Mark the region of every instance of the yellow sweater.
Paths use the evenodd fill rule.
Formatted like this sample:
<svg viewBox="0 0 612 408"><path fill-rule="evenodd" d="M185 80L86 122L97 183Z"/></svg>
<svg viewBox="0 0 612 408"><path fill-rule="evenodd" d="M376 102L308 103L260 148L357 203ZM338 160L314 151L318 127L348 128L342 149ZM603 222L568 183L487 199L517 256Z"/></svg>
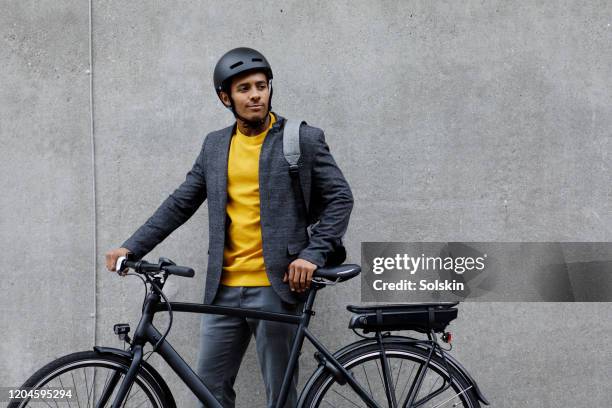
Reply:
<svg viewBox="0 0 612 408"><path fill-rule="evenodd" d="M276 119L271 113L271 119L269 128L260 134L253 136L247 136L241 133L237 126L231 141L228 162L227 190L228 194L226 211L231 221L228 226L224 251L223 271L220 283L227 286L270 286L264 265L260 217L259 174L259 158L262 145L266 136Z"/></svg>

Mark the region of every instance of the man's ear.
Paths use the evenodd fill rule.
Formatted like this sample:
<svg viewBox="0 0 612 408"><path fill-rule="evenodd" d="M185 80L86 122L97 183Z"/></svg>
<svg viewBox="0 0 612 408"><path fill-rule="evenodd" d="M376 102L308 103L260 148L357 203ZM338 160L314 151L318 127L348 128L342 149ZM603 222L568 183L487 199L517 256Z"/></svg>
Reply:
<svg viewBox="0 0 612 408"><path fill-rule="evenodd" d="M231 107L231 101L229 95L224 91L220 91L220 93L219 94L223 104L227 107Z"/></svg>

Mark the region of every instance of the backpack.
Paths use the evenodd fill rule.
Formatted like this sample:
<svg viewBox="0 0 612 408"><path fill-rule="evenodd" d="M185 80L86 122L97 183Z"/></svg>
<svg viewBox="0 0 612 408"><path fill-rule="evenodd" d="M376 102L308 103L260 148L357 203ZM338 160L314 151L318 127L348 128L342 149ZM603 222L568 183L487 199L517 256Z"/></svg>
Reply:
<svg viewBox="0 0 612 408"><path fill-rule="evenodd" d="M306 123L305 121L293 120L286 120L283 130L283 151L285 158L289 165L289 173L292 180L292 184L297 200L302 201L307 217L309 223L308 232L310 238L313 229L318 224L320 215L317 211L313 211L305 201L301 182L299 176L299 160L301 153L299 140L300 138L299 133L301 125ZM340 237L333 245L333 250L328 254L326 262L324 266L328 267L341 265L346 260L346 250L342 243L342 239Z"/></svg>

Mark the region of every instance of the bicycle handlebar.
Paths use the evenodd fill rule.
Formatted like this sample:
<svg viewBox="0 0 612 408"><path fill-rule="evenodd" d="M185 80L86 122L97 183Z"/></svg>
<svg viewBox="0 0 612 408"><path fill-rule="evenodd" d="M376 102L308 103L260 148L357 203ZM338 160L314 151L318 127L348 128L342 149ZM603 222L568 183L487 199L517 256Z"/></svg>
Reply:
<svg viewBox="0 0 612 408"><path fill-rule="evenodd" d="M154 264L143 260L137 261L131 261L124 257L118 257L116 265L116 271L121 271L127 268L132 269L137 273L142 274L155 274L164 271L169 275L173 275L185 277L193 277L196 273L191 267L179 266L167 258L160 258L158 263Z"/></svg>
<svg viewBox="0 0 612 408"><path fill-rule="evenodd" d="M195 272L192 268L188 267L173 265L164 268L164 270L170 274L179 276L188 277L193 277L195 273Z"/></svg>

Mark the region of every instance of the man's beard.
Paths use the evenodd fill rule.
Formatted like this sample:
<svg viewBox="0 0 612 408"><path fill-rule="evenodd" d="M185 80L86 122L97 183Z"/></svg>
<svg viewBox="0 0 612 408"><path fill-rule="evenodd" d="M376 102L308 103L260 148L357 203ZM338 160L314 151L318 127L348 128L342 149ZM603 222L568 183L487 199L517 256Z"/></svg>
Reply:
<svg viewBox="0 0 612 408"><path fill-rule="evenodd" d="M236 112L235 111L235 116L236 118L241 120L247 127L254 129L261 127L265 124L267 118L268 118L270 111L269 107L265 116L264 114L263 118L254 120L250 120L241 116Z"/></svg>

